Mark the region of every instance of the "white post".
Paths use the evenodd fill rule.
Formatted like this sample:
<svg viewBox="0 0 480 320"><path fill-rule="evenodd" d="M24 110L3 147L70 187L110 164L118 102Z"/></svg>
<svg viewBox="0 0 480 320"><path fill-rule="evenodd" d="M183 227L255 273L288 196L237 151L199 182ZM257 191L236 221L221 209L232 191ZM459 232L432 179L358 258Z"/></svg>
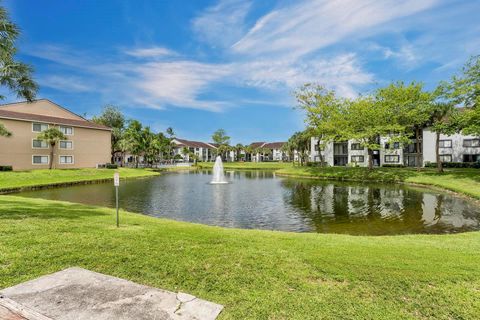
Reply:
<svg viewBox="0 0 480 320"><path fill-rule="evenodd" d="M115 172L114 175L114 183L116 194L116 226L119 227L119 204L118 193L118 189L120 182L119 172Z"/></svg>

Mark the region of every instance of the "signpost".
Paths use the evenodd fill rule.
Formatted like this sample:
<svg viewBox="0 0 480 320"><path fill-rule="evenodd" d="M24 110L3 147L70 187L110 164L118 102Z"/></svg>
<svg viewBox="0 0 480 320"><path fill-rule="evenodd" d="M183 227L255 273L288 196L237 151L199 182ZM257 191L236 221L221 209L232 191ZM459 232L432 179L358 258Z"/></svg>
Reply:
<svg viewBox="0 0 480 320"><path fill-rule="evenodd" d="M119 226L119 210L118 193L118 188L120 184L120 177L118 172L115 172L114 175L114 183L116 195L116 224L118 228Z"/></svg>

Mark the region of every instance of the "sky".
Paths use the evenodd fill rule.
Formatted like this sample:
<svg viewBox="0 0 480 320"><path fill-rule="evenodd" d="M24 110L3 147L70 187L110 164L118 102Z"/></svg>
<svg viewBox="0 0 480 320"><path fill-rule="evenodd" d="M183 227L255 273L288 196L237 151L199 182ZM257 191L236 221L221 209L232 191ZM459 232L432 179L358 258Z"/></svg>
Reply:
<svg viewBox="0 0 480 320"><path fill-rule="evenodd" d="M18 59L35 67L34 76L40 87L38 98L47 98L79 114L89 117L100 113L104 105L117 105L128 118L137 119L157 132L172 126L179 138L208 141L215 129L224 128L234 143L249 143L253 141L285 141L293 132L304 129L303 116L295 106L294 91L306 82L321 84L345 97L354 97L398 80L424 82L427 89L433 89L440 80L448 79L460 69L469 56L480 54L480 24L478 20L480 1L476 0L330 0L81 0L3 0L3 4L23 32L19 41ZM10 95L5 103L15 101L15 97Z"/></svg>

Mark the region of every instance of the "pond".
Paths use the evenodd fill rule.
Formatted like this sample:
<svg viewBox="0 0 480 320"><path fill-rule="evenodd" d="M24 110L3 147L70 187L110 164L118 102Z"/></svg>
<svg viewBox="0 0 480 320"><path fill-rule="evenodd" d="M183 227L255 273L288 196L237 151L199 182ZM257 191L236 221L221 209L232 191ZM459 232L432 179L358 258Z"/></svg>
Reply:
<svg viewBox="0 0 480 320"><path fill-rule="evenodd" d="M226 178L233 183L225 185L211 185L207 183L213 178L210 171L195 171L180 173L170 173L155 177L122 181L119 192L121 208L129 211L178 220L227 227L305 232L338 233L357 235L385 235L419 233L452 233L476 230L480 230L480 208L472 201L449 194L428 189L391 184L344 183L338 182L284 178L267 171L226 171ZM86 204L115 207L115 194L112 183L102 183L19 193L20 196L60 200Z"/></svg>

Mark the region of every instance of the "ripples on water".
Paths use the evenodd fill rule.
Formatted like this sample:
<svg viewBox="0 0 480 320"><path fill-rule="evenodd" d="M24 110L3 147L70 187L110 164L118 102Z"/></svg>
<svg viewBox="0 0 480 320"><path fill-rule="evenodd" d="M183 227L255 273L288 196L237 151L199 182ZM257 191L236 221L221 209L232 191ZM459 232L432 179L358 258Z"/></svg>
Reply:
<svg viewBox="0 0 480 320"><path fill-rule="evenodd" d="M252 229L252 228L301 232L340 233L374 235L420 233L445 233L460 232L480 229L480 208L468 200L448 194L434 191L397 185L352 183L295 179L276 177L273 172L257 171L226 171L226 178L234 183L226 185L212 185L208 184L212 177L209 171L166 174L158 177L122 181L120 189L120 206L126 210L155 216L219 226ZM95 205L115 207L115 194L111 183L106 184L86 185L21 193L22 196L61 200Z"/></svg>

